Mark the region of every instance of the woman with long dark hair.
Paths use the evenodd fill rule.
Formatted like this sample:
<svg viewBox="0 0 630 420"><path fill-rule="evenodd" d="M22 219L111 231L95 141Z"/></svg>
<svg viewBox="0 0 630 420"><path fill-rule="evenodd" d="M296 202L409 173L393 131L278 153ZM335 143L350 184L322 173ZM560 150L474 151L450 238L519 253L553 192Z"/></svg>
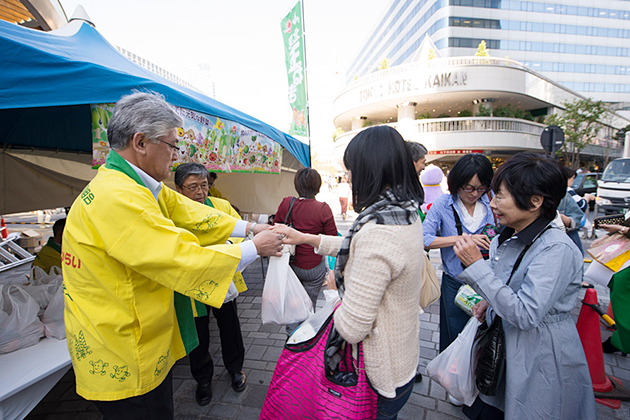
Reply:
<svg viewBox="0 0 630 420"><path fill-rule="evenodd" d="M419 306L422 272L422 226L417 212L423 198L423 192L416 173L408 146L397 131L388 126L378 126L361 131L349 144L344 155L344 164L350 172L354 208L359 214L345 237L305 234L284 226L276 226L274 231L286 235L284 243L312 245L318 254L337 256L334 287L338 287L343 300L334 315L334 325L343 338L351 344L363 342L366 375L379 395L377 419L394 419L409 398L414 382L419 350Z"/></svg>

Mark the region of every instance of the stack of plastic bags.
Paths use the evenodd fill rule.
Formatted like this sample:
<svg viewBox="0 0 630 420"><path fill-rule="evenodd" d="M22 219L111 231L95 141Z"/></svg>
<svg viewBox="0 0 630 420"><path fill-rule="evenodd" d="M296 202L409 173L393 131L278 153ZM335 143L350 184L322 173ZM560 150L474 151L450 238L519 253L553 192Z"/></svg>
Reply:
<svg viewBox="0 0 630 420"><path fill-rule="evenodd" d="M64 306L64 301L61 270L54 266L48 274L38 267L34 267L31 273L31 280L27 285L11 284L0 285L0 353L6 353L37 344L44 335L49 338L65 339L65 330L63 318Z"/></svg>

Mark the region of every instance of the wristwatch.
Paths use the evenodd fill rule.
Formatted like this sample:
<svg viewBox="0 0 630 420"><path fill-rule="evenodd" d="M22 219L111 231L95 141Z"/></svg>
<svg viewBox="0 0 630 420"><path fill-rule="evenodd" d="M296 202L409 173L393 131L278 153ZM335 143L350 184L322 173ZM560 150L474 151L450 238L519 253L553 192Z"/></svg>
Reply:
<svg viewBox="0 0 630 420"><path fill-rule="evenodd" d="M254 227L258 224L255 222L251 222L247 235L247 238L251 240L252 239L254 238Z"/></svg>

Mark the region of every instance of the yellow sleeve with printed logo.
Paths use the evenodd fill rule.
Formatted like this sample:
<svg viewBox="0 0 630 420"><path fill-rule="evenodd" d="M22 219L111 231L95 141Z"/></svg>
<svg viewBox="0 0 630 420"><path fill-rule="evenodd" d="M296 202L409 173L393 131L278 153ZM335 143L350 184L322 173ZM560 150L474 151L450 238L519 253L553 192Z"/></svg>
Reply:
<svg viewBox="0 0 630 420"><path fill-rule="evenodd" d="M241 218L239 214L231 205L227 200L221 198L213 197L209 197L214 207L219 210L227 214L240 220ZM240 272L236 272L234 276L233 280L237 289L239 293L244 293L247 289L243 276ZM233 244L237 244L242 242L245 238L238 238L230 237L229 239Z"/></svg>

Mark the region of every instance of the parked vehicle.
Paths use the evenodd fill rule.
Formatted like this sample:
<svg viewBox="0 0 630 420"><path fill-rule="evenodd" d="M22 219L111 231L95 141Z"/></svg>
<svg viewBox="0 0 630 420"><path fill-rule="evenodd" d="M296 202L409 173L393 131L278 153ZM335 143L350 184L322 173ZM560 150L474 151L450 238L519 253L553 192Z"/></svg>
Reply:
<svg viewBox="0 0 630 420"><path fill-rule="evenodd" d="M586 193L596 195L598 186L598 181L601 175L600 173L593 172L591 173L583 173L577 174L575 178L571 187L578 195L583 197ZM595 206L595 201L589 202L589 207L590 211L593 211Z"/></svg>
<svg viewBox="0 0 630 420"><path fill-rule="evenodd" d="M630 210L630 158L619 158L609 163L604 172L600 180L598 181L597 200L598 209L606 214L624 214Z"/></svg>

